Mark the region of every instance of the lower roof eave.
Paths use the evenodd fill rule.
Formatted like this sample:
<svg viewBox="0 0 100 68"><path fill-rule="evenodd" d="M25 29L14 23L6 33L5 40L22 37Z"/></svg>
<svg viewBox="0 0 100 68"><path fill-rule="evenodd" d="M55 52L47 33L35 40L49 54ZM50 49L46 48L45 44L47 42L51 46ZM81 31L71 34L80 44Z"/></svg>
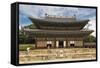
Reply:
<svg viewBox="0 0 100 68"><path fill-rule="evenodd" d="M24 31L28 34L29 34L36 37L83 37L87 36L93 32L93 30L81 30L67 31L60 31L50 30L46 30L32 29L25 29Z"/></svg>

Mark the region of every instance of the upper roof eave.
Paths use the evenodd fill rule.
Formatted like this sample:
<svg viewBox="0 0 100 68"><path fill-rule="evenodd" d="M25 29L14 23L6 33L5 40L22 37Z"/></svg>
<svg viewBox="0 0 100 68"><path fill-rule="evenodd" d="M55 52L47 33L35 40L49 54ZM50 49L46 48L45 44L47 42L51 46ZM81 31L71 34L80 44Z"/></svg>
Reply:
<svg viewBox="0 0 100 68"><path fill-rule="evenodd" d="M38 18L40 19L36 18L29 17L29 19L39 28L46 27L50 26L48 27L66 27L66 28L70 26L71 27L81 27L81 29L87 24L89 20L87 19L88 20L83 20L69 21L65 20L67 21L55 21L43 19ZM77 23L77 24L76 25L76 23Z"/></svg>

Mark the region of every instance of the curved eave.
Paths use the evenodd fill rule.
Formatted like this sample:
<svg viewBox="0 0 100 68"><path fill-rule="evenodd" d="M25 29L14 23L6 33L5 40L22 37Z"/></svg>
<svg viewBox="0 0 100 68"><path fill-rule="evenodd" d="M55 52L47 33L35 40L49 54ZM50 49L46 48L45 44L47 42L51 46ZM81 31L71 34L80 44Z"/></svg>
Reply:
<svg viewBox="0 0 100 68"><path fill-rule="evenodd" d="M79 29L81 29L87 24L89 20L84 20L76 21L78 20L74 21L67 21L67 20L63 22L55 21L43 19L38 19L30 17L28 18L38 27L36 28L41 28L41 29L45 27L45 28L48 27L62 27L60 28L64 27L63 28L65 27L66 28L79 27Z"/></svg>
<svg viewBox="0 0 100 68"><path fill-rule="evenodd" d="M38 37L83 37L87 36L93 32L93 30L91 30L85 31L81 30L67 31L61 31L49 30L45 30L33 29L35 30L31 29L25 29L25 32L31 35Z"/></svg>

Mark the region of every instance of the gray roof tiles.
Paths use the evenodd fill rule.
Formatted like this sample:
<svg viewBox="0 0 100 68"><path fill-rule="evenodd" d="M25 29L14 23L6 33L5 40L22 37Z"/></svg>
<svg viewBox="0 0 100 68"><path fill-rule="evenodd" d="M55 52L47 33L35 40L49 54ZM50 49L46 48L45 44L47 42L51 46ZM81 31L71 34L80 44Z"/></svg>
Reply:
<svg viewBox="0 0 100 68"><path fill-rule="evenodd" d="M82 20L70 19L70 20L66 18L50 18L40 19L29 17L29 18L37 27L43 29L41 28L47 27L48 28L49 27L53 27L66 28L67 29L68 27L68 30L70 26L72 28L75 27L82 27L78 29L81 29L87 24L89 20ZM46 29L47 28L45 28L45 29ZM50 29L51 29L52 28L50 28Z"/></svg>

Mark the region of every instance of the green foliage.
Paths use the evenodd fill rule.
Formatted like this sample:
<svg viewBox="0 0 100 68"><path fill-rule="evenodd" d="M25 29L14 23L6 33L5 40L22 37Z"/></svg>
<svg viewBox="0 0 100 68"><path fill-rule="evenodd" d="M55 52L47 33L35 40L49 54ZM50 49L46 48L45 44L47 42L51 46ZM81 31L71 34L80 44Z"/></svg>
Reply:
<svg viewBox="0 0 100 68"><path fill-rule="evenodd" d="M19 47L19 51L26 51L28 47L31 49L33 49L34 44L20 44Z"/></svg>
<svg viewBox="0 0 100 68"><path fill-rule="evenodd" d="M19 44L34 44L35 42L34 37L30 37L30 35L26 34L23 29L21 30L19 30ZM33 29L37 27L33 24L31 24L27 26L22 27L28 29Z"/></svg>
<svg viewBox="0 0 100 68"><path fill-rule="evenodd" d="M92 35L89 36L84 39L85 42L96 42L96 37L95 37Z"/></svg>
<svg viewBox="0 0 100 68"><path fill-rule="evenodd" d="M35 42L34 38L33 37L29 37L31 36L27 34L22 31L20 31L19 34L19 44L34 44Z"/></svg>

